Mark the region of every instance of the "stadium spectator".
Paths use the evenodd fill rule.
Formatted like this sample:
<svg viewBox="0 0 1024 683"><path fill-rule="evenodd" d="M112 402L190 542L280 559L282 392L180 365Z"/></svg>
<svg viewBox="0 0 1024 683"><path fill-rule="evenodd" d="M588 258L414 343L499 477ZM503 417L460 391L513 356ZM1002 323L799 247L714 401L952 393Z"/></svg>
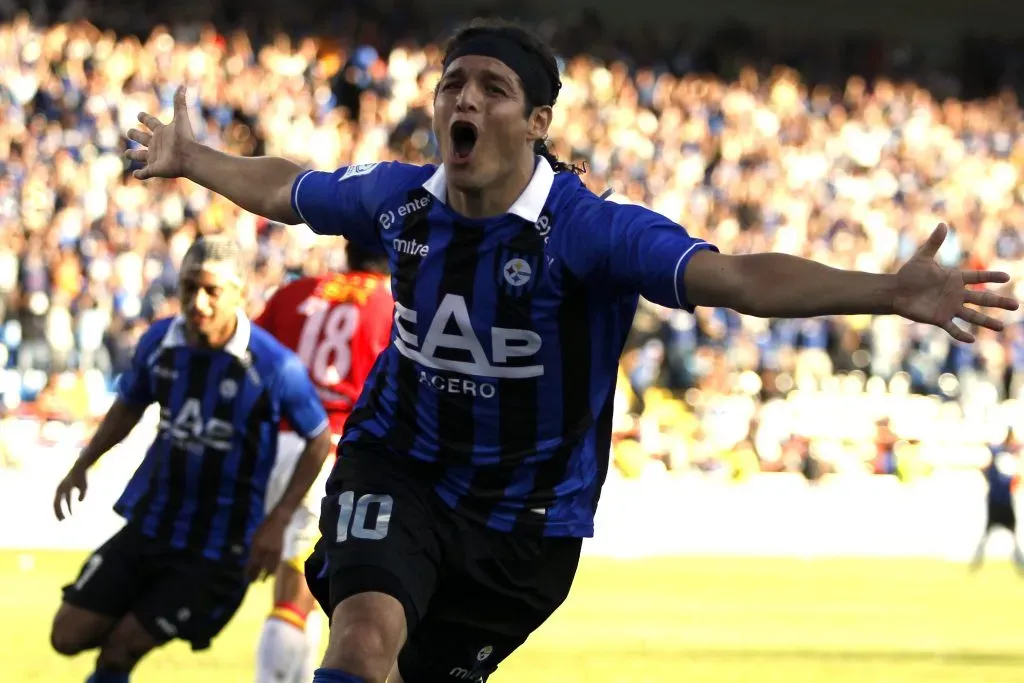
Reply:
<svg viewBox="0 0 1024 683"><path fill-rule="evenodd" d="M157 27L137 39L78 22L34 25L23 15L0 27L0 398L13 413L72 419L46 407L57 386L112 387L147 321L177 311L174 283L184 250L196 234L231 229L257 265L248 284L252 313L286 279L344 268L344 250L338 241L267 223L184 181L140 183L124 171L121 136L142 109L166 118L176 84L189 83L199 138L233 152L279 154L319 168L397 158L422 163L436 150L428 124L437 69L437 48L410 32L415 20L383 17L370 6L344 10L352 29L331 40L268 35L258 5L235 22L251 31L223 34L194 20ZM789 66L758 71L715 53L723 77L693 71L703 57L678 43L662 55L645 48L651 68L617 59L625 53L601 32L586 55L565 51L563 86L552 134L558 156L587 162L586 182L597 192L612 187L623 201L643 202L728 252L785 251L839 266L885 271L906 258L940 218L954 228L941 253L942 261L1011 271L1019 299L1024 268L1024 126L1018 101L1008 91L981 101L939 97L914 82L853 77L838 87L813 85ZM984 443L961 444L955 425L992 418L993 410L1024 395L1024 319L1016 319L1002 335L983 331L972 348L949 341L942 332L882 317L766 322L723 310L669 311L644 303L622 368L628 391L616 446L621 471L638 477L652 464L657 469L723 472L742 480L755 457L761 470L822 471L895 473L910 441L926 459L938 443L963 445L957 462L973 463ZM148 18L110 13L108 20L120 28L145 28ZM297 22L340 12L329 3L311 3ZM106 407L90 390L85 411L100 415ZM891 436L876 436L876 422L888 417ZM53 21L68 8L51 2Z"/></svg>

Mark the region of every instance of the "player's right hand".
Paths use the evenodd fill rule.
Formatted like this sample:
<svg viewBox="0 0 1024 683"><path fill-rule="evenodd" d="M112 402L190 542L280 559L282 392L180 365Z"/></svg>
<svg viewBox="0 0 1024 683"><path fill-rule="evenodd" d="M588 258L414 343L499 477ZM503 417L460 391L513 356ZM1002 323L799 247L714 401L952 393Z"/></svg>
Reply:
<svg viewBox="0 0 1024 683"><path fill-rule="evenodd" d="M76 462L58 486L56 492L54 502L54 511L57 518L60 522L65 518L64 507L67 507L67 515L71 516L72 508L71 502L73 491L78 490L77 498L80 502L84 500L87 490L87 482L86 469Z"/></svg>
<svg viewBox="0 0 1024 683"><path fill-rule="evenodd" d="M174 94L173 117L169 124L163 123L153 115L143 112L137 116L143 127L130 129L126 137L139 144L143 147L126 150L125 155L129 160L142 163L144 167L134 171L134 176L141 180L157 177L174 178L183 176L183 148L195 140L189 118L185 96L185 86L180 86Z"/></svg>

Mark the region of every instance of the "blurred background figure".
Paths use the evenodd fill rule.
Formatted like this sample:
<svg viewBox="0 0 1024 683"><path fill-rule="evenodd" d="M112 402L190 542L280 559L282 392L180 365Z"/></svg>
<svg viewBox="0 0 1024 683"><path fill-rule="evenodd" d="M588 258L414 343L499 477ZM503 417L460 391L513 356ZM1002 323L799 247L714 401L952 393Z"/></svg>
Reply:
<svg viewBox="0 0 1024 683"><path fill-rule="evenodd" d="M1024 573L1024 555L1017 537L1017 520L1014 497L1019 486L1021 476L1020 465L1020 445L1012 429L1008 429L1004 441L990 446L991 458L983 470L988 488L986 496L986 517L985 528L971 563L971 570L975 571L981 568L984 558L985 547L992 529L1001 528L1009 532L1013 538L1013 550L1012 559L1019 572Z"/></svg>

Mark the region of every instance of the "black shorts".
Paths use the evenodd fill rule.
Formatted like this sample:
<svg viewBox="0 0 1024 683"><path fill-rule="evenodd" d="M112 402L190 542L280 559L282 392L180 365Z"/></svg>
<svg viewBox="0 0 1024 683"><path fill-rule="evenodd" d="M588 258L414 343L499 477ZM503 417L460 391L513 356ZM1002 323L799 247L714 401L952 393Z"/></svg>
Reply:
<svg viewBox="0 0 1024 683"><path fill-rule="evenodd" d="M381 592L395 597L404 607L409 635L398 661L404 683L417 683L447 680L483 681L552 614L567 597L578 565L582 540L575 538L547 538L516 535L495 531L449 509L431 488L431 471L416 463L367 447L344 444L324 498L320 522L321 538L305 567L310 590L329 616L343 599L362 592Z"/></svg>
<svg viewBox="0 0 1024 683"><path fill-rule="evenodd" d="M1016 532L1016 516L1014 507L1012 503L1002 503L989 501L987 508L987 521L986 528L991 529L995 527L1002 527L1013 532Z"/></svg>
<svg viewBox="0 0 1024 683"><path fill-rule="evenodd" d="M65 603L90 611L118 618L132 613L160 644L178 638L189 642L194 650L206 649L235 613L242 602L247 586L242 567L215 562L192 552L170 548L165 542L144 535L130 523L114 535L86 560L75 582L62 588Z"/></svg>

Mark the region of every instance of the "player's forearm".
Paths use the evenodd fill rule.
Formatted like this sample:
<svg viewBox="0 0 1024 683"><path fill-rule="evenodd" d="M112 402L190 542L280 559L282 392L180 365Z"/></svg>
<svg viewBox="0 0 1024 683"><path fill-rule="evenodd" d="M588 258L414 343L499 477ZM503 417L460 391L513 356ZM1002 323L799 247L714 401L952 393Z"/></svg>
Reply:
<svg viewBox="0 0 1024 683"><path fill-rule="evenodd" d="M307 493L317 478L329 453L331 445L329 429L324 429L318 436L308 442L298 461L290 479L279 501L271 511L269 515L289 519L302 502Z"/></svg>
<svg viewBox="0 0 1024 683"><path fill-rule="evenodd" d="M146 408L126 403L116 398L113 404L101 422L91 440L81 452L78 459L78 464L86 468L90 467L108 451L127 437L142 418Z"/></svg>
<svg viewBox="0 0 1024 683"><path fill-rule="evenodd" d="M722 275L727 287L726 301L716 304L732 308L742 313L759 317L791 318L827 315L876 314L893 314L895 276L837 269L809 260L785 254L767 253L729 257L734 263L734 273Z"/></svg>
<svg viewBox="0 0 1024 683"><path fill-rule="evenodd" d="M188 145L183 152L183 168L185 177L202 186L225 197L247 211L281 223L294 224L300 221L291 207L291 189L295 179L303 169L295 163L279 157L246 157L227 154L195 142Z"/></svg>

